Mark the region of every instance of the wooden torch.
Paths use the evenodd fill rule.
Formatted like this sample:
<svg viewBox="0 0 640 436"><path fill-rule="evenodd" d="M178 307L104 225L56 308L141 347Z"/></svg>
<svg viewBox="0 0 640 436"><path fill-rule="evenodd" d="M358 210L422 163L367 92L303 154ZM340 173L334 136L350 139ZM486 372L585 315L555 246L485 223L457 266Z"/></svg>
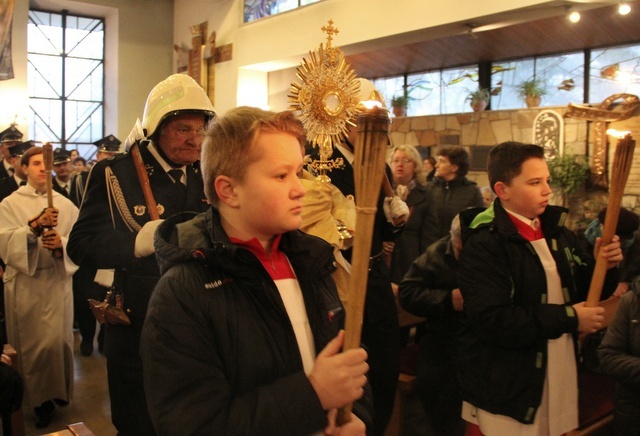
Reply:
<svg viewBox="0 0 640 436"><path fill-rule="evenodd" d="M48 207L53 207L53 190L52 179L53 157L53 153L52 146L50 142L45 142L42 147L43 151L43 160L45 171L46 181L46 185L47 203Z"/></svg>
<svg viewBox="0 0 640 436"><path fill-rule="evenodd" d="M374 224L378 201L385 172L385 160L390 120L388 111L377 102L371 101L363 104L372 103L357 116L357 139L354 145L355 153L353 164L356 207L356 222L357 236L354 241L351 261L352 265L349 288L349 296L346 309L346 314L344 350L360 347L364 308L368 278L369 264ZM337 419L338 425L349 421L352 405L350 404L339 410Z"/></svg>
<svg viewBox="0 0 640 436"><path fill-rule="evenodd" d="M53 207L53 179L52 175L53 163L53 151L52 146L50 142L43 143L43 161L45 169L46 183L47 204L48 208ZM63 252L61 248L57 248L52 251L53 256L57 258L61 258L63 256Z"/></svg>
<svg viewBox="0 0 640 436"><path fill-rule="evenodd" d="M612 165L613 169L610 182L609 197L602 234L602 245L610 244L615 233L618 221L622 197L630 171L635 146L635 142L627 132L623 132L619 137ZM599 304L605 308L605 325L609 324L615 312L619 298L612 297L600 303L600 299L608 265L606 260L598 255L585 306L594 307ZM606 132L614 136L617 132L611 130Z"/></svg>

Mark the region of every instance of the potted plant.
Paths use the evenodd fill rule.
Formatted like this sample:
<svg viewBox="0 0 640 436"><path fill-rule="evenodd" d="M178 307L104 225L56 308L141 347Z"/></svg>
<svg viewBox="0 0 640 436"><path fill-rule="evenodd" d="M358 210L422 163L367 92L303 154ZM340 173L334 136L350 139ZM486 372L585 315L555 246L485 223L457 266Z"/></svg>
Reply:
<svg viewBox="0 0 640 436"><path fill-rule="evenodd" d="M401 89L397 91L393 98L391 100L391 105L395 116L398 117L406 116L407 109L410 101L421 100L427 96L423 94L430 92L432 90L428 86L428 81L418 79L406 85L403 85ZM418 90L422 91L422 96L419 92L416 97L415 92Z"/></svg>
<svg viewBox="0 0 640 436"><path fill-rule="evenodd" d="M404 94L398 94L394 96L391 100L391 104L393 112L396 117L400 117L405 116L409 101L409 96Z"/></svg>
<svg viewBox="0 0 640 436"><path fill-rule="evenodd" d="M555 156L547 160L549 171L551 177L550 182L551 186L557 188L561 196L563 206L569 207L569 194L582 194L582 189L586 187L586 184L589 177L589 166L584 156L565 154L562 156Z"/></svg>
<svg viewBox="0 0 640 436"><path fill-rule="evenodd" d="M516 90L518 94L525 102L528 107L538 107L541 101L541 97L547 94L548 92L543 81L539 79L534 78L532 79L523 81L516 86Z"/></svg>
<svg viewBox="0 0 640 436"><path fill-rule="evenodd" d="M490 100L490 89L480 87L476 90L471 92L467 95L466 100L470 101L471 108L475 112L484 110L488 104Z"/></svg>

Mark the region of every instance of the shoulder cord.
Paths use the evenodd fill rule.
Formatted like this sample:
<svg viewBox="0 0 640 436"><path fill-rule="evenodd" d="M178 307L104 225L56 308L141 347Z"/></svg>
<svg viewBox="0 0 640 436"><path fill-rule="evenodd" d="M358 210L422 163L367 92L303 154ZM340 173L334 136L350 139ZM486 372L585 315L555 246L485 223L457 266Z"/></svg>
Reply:
<svg viewBox="0 0 640 436"><path fill-rule="evenodd" d="M86 184L82 173L78 173L74 178L75 184L75 198L79 199L79 206L80 208L84 199L84 195L86 190Z"/></svg>
<svg viewBox="0 0 640 436"><path fill-rule="evenodd" d="M129 230L137 232L140 231L141 227L132 216L128 207L117 178L113 173L110 167L106 167L105 172L108 199L112 222L113 226L115 230L115 220L113 208L113 204L115 204L121 217L127 226ZM114 201L112 202L112 197Z"/></svg>

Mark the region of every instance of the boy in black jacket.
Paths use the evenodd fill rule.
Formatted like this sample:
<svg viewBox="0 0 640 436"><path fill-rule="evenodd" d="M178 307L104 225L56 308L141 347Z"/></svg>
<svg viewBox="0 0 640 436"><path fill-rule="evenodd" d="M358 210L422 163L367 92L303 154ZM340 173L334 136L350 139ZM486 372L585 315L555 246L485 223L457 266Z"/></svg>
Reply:
<svg viewBox="0 0 640 436"><path fill-rule="evenodd" d="M201 160L206 195L214 207L190 220L168 219L156 232L156 253L163 274L151 298L141 343L146 393L151 417L158 434L303 435L325 431L340 435L363 434L371 421L367 408L355 403L350 422L337 428L335 421L336 409L361 398L366 385L367 353L361 348L340 352L345 334L340 329L345 315L331 274L335 269L332 246L320 239L300 232L302 198L306 193L299 179L303 164L300 149L306 138L301 124L291 112L276 114L255 108L239 107L217 120L206 132Z"/></svg>
<svg viewBox="0 0 640 436"><path fill-rule="evenodd" d="M589 254L578 252L575 235L563 225L567 214L567 209L548 205L551 192L549 184L550 175L541 146L507 141L493 148L488 158L488 173L491 186L498 198L483 212L466 211L461 214L464 223L470 223L463 245L458 278L465 306L466 319L460 338L460 371L463 400L463 418L478 425L483 434L562 434L578 427L576 349L575 336L578 332L593 333L602 327L604 309L588 307L576 300L576 287L588 285L592 265L588 264ZM599 238L593 253L607 258L609 269L622 261L619 239L616 235L610 244L603 247Z"/></svg>

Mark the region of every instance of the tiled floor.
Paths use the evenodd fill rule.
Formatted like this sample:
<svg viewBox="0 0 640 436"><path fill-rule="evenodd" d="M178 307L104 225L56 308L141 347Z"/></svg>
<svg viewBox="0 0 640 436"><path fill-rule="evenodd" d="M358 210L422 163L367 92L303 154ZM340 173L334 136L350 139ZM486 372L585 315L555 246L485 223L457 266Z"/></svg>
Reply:
<svg viewBox="0 0 640 436"><path fill-rule="evenodd" d="M97 341L94 345L93 355L86 357L81 355L79 348L80 338L79 333L75 331L74 370L75 374L74 397L67 407L56 407L53 421L49 426L43 429L37 429L34 424L34 415L33 410L24 409L26 435L31 436L44 434L65 429L66 425L82 421L97 436L113 436L117 433L110 420L110 408L106 374L106 359L97 350Z"/></svg>

